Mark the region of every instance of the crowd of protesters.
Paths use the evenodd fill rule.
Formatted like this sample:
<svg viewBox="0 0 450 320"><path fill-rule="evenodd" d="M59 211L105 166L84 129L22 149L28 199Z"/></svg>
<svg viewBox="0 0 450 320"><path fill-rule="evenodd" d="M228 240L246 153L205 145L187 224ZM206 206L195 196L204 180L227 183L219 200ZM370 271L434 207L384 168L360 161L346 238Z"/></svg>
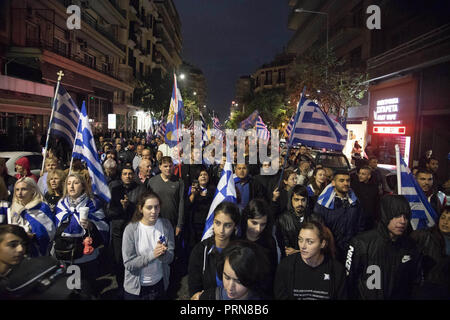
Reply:
<svg viewBox="0 0 450 320"><path fill-rule="evenodd" d="M280 169L276 174L266 175L270 162L256 164L234 164L234 177L238 203L223 202L214 209L213 236L202 240L205 223L224 165L226 153L220 162L212 164L174 164L171 151L161 138L149 138L143 133L120 133L96 136L96 147L111 193L111 201L106 203L94 194L88 170L83 162L75 159L69 171L70 152L57 141L48 152L40 178L30 173L28 159L22 158L16 162L17 176L8 175L4 161L0 163L0 295L7 298L7 287L10 273L20 265L25 256L32 257L52 256L59 262L80 266L82 281L91 288L91 298L100 297L98 279L102 270L108 266L118 282L120 299L137 300L177 299L176 294L169 288L178 286L182 275L188 275L188 289L191 300L331 299L450 299L450 204L444 201L450 183L438 185L436 176L439 160L428 157L420 167L414 169L414 176L439 217L434 227L413 231L411 225L412 212L407 200L386 187L386 180L377 168L377 158L372 155L367 159L358 158L355 171L334 170L315 164L306 147L290 149L285 161L282 153L279 157ZM201 156L192 151L192 161Z"/></svg>

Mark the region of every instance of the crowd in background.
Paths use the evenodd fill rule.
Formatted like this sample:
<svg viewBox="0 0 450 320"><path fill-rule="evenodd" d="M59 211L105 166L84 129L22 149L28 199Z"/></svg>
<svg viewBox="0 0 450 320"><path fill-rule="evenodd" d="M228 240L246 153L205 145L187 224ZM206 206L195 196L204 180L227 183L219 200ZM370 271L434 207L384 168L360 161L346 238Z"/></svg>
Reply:
<svg viewBox="0 0 450 320"><path fill-rule="evenodd" d="M271 163L248 164L248 143L245 147L247 163L233 165L237 203L224 201L213 212L213 236L202 240L205 224L226 159L211 165L175 163L170 148L158 137L148 138L145 133L115 132L96 136L96 147L112 195L109 204L95 195L88 170L82 161L74 159L70 169L70 151L60 139L51 142L40 177L30 173L28 159L22 158L16 162L17 175L13 177L8 174L3 160L0 165L0 294L8 282L8 275L22 260L24 256L35 257L51 256L59 261L80 266L83 284L90 288L92 298L100 295L98 279L107 265L118 282L120 299L176 299L176 292L170 288L179 286L182 276L187 275L190 299L228 300L243 299L446 299L450 298L450 206L444 199L449 193L449 182L439 184L436 174L440 159L427 158L412 172L438 216L435 227L413 231L410 222L413 214L406 198L395 194L396 185L390 185L377 167L377 158L374 153L365 158L357 157L355 171L338 170L316 165L306 146L282 151L278 159L281 169L275 174L267 175ZM202 155L193 151L190 159L197 160Z"/></svg>

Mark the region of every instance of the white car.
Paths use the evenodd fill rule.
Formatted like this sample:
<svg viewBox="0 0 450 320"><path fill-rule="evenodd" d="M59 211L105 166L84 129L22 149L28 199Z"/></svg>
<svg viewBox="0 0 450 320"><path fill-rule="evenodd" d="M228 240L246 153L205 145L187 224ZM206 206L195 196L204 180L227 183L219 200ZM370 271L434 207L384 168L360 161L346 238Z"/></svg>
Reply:
<svg viewBox="0 0 450 320"><path fill-rule="evenodd" d="M43 158L42 154L37 152L19 151L8 151L4 152L0 152L0 158L6 159L6 165L9 175L14 176L18 173L15 170L15 162L19 159L23 157L27 157L29 161L30 165L30 171L39 178L42 165Z"/></svg>

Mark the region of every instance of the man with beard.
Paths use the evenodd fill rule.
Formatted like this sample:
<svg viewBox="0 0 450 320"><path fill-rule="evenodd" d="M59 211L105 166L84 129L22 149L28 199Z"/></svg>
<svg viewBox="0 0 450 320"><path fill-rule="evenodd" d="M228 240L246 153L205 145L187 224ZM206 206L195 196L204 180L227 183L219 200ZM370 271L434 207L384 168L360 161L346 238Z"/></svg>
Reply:
<svg viewBox="0 0 450 320"><path fill-rule="evenodd" d="M314 213L322 217L324 223L330 230L335 237L337 250L336 257L338 261L343 262L345 257L345 253L348 247L348 242L358 233L364 231L365 225L364 217L360 203L355 194L350 188L350 177L348 171L337 171L334 176L332 182L321 193L314 208Z"/></svg>
<svg viewBox="0 0 450 320"><path fill-rule="evenodd" d="M313 218L307 208L308 194L306 187L302 185L295 185L292 190L291 197L288 206L288 210L279 216L276 222L276 237L282 256L287 256L299 252L298 241L298 236L300 229L301 223L308 219Z"/></svg>
<svg viewBox="0 0 450 320"><path fill-rule="evenodd" d="M380 222L375 229L362 233L351 240L349 244L345 266L348 274L349 295L350 299L371 300L400 300L411 299L413 290L420 280L421 276L421 257L414 241L405 234L411 217L411 211L408 201L402 195L389 195L382 198L380 205L381 216Z"/></svg>
<svg viewBox="0 0 450 320"><path fill-rule="evenodd" d="M416 174L416 180L436 213L439 217L441 213L441 203L439 199L438 192L434 192L435 190L433 187L434 183L433 172L427 169L419 168Z"/></svg>
<svg viewBox="0 0 450 320"><path fill-rule="evenodd" d="M128 164L122 168L120 175L121 179L119 183L114 186L111 191L111 200L106 216L110 222L111 238L111 251L114 263L114 269L118 285L119 288L123 288L124 270L122 255L122 238L125 227L130 220L136 208L136 204L142 193L146 190L145 186L137 183L134 177L135 177L131 164Z"/></svg>

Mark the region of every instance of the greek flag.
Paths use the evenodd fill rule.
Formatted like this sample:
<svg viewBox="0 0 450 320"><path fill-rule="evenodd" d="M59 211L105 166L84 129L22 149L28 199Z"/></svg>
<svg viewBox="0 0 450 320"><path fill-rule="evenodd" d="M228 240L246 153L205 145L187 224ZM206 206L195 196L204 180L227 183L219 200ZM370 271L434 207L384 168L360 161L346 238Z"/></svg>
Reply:
<svg viewBox="0 0 450 320"><path fill-rule="evenodd" d="M202 114L200 114L202 127L202 140L203 142L207 142L209 140L208 137L206 124L204 118Z"/></svg>
<svg viewBox="0 0 450 320"><path fill-rule="evenodd" d="M291 117L291 118L285 130L285 137L289 142L291 134L293 126L294 126L295 114Z"/></svg>
<svg viewBox="0 0 450 320"><path fill-rule="evenodd" d="M166 130L166 123L163 119L159 126L156 134L157 136L163 138L165 136Z"/></svg>
<svg viewBox="0 0 450 320"><path fill-rule="evenodd" d="M312 147L330 149L338 151L342 151L347 140L347 131L342 125L325 114L319 106L312 101L303 97L299 103L299 115L294 127L292 134L292 144L300 143Z"/></svg>
<svg viewBox="0 0 450 320"><path fill-rule="evenodd" d="M213 126L212 135L219 139L222 139L224 134L222 130L222 128L219 119L216 117L214 117L213 120Z"/></svg>
<svg viewBox="0 0 450 320"><path fill-rule="evenodd" d="M411 223L413 230L422 229L434 226L438 218L436 213L429 202L427 198L415 179L401 156L400 155L401 178L401 193L409 202L412 212Z"/></svg>
<svg viewBox="0 0 450 320"><path fill-rule="evenodd" d="M254 127L258 116L259 116L259 111L257 110L255 110L252 114L240 123L240 128L246 130Z"/></svg>
<svg viewBox="0 0 450 320"><path fill-rule="evenodd" d="M75 103L65 89L60 84L54 103L54 112L52 121L51 126L50 134L54 134L62 137L73 147L75 137L78 123L80 117L80 113Z"/></svg>
<svg viewBox="0 0 450 320"><path fill-rule="evenodd" d="M65 230L64 230L62 235L66 237L83 237L86 231L80 226L80 217L79 212L81 207L89 207L88 218L97 228L100 233L105 244L109 243L109 224L105 221L105 217L101 201L96 199L91 199L85 194L76 199L79 201L75 207L69 201L68 197L62 198L58 203L55 210L55 215L56 225L59 226L70 217L72 216L69 224Z"/></svg>
<svg viewBox="0 0 450 320"><path fill-rule="evenodd" d="M111 196L106 179L104 175L103 169L99 159L94 140L87 115L84 100L83 102L82 109L76 136L72 157L80 159L86 162L91 181L92 188L94 193L95 194L103 199L107 202L110 202Z"/></svg>
<svg viewBox="0 0 450 320"><path fill-rule="evenodd" d="M317 202L317 204L332 210L334 209L336 194L335 187L330 183L322 192L319 196ZM354 190L349 189L348 196L348 201L350 205L353 205L357 200L356 194L352 191Z"/></svg>
<svg viewBox="0 0 450 320"><path fill-rule="evenodd" d="M214 129L219 130L221 130L221 126L220 121L217 117L214 117L213 122Z"/></svg>
<svg viewBox="0 0 450 320"><path fill-rule="evenodd" d="M218 184L214 198L211 205L206 219L205 226L203 233L202 240L209 238L213 235L213 231L214 211L218 205L224 201L232 202L237 204L237 199L235 185L234 181L233 176L232 164L227 159Z"/></svg>
<svg viewBox="0 0 450 320"><path fill-rule="evenodd" d="M171 148L178 144L179 139L182 137L178 135L177 130L182 128L182 123L184 120L184 107L182 99L180 90L177 86L176 76L174 73L174 83L173 90L168 113L167 120L165 136L165 141Z"/></svg>
<svg viewBox="0 0 450 320"><path fill-rule="evenodd" d="M257 131L257 135L258 137L266 142L270 139L270 133L263 121L261 117L262 116L258 116L255 126Z"/></svg>

